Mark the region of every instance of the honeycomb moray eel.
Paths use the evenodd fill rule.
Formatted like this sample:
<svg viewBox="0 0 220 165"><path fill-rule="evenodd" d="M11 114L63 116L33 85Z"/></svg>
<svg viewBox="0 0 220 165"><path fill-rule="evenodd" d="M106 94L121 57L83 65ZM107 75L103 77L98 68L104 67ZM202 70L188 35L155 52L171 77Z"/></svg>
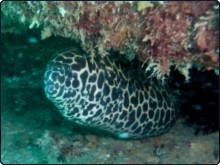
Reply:
<svg viewBox="0 0 220 165"><path fill-rule="evenodd" d="M128 70L124 69L120 63L106 56L102 57L97 55L93 57L79 50L75 49L57 55L49 62L44 77L44 88L47 98L52 101L59 111L65 118L78 124L107 131L121 139L135 139L158 135L167 131L175 122L177 114L172 95L168 91L165 87L156 83L149 79L144 78L144 76L139 77L134 74L129 74Z"/></svg>

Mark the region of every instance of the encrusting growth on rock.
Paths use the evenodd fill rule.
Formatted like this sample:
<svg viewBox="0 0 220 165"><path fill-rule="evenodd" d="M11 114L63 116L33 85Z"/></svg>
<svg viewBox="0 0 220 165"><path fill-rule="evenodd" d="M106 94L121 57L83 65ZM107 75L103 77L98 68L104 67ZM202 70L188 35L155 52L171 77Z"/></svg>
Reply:
<svg viewBox="0 0 220 165"><path fill-rule="evenodd" d="M170 71L170 66L175 66L188 80L189 76L187 74L189 69L193 66L199 69L206 70L215 70L217 75L219 67L218 60L218 43L218 16L219 8L216 2L207 1L195 2L121 2L114 1L108 2L101 1L73 2L66 2L62 1L54 2L29 2L6 2L2 3L2 18L8 20L3 22L2 26L3 32L12 32L11 24L16 23L17 31L21 30L41 28L41 38L45 39L53 35L57 35L73 39L81 43L83 49L86 51L91 47L97 47L101 54L107 55L110 49L118 51L122 54L130 61L136 57L141 61L150 65L152 61L157 67L156 77L160 79L165 75L169 75Z"/></svg>

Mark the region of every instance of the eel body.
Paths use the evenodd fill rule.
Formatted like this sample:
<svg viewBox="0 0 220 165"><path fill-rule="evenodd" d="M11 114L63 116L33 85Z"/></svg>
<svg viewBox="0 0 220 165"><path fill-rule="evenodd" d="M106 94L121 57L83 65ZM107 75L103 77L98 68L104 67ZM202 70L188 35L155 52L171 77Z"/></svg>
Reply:
<svg viewBox="0 0 220 165"><path fill-rule="evenodd" d="M93 57L77 49L61 53L54 57L48 64L44 77L44 88L47 98L52 101L59 111L65 118L78 124L107 131L117 136L117 137L126 139L128 138L135 139L158 135L165 132L175 123L177 112L171 94L164 86L147 79L143 76L139 77L134 74L130 74L128 70L124 69L120 64L106 56L102 57L97 56Z"/></svg>

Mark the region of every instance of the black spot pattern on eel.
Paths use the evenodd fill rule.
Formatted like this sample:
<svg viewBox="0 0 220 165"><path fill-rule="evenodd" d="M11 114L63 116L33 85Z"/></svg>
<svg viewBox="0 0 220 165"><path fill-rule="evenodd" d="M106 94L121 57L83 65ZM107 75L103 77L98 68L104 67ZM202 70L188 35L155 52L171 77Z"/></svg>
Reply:
<svg viewBox="0 0 220 165"><path fill-rule="evenodd" d="M47 97L58 109L61 114L67 119L82 125L101 129L109 132L115 135L119 138L135 139L148 137L158 135L167 131L175 122L177 114L171 95L168 89L158 83L154 83L142 76L137 78L137 75L133 74L128 74L129 70L121 66L120 62L113 59L107 56L102 57L97 53L94 58L80 50L76 49L59 54L48 63L48 66L44 75L44 90Z"/></svg>

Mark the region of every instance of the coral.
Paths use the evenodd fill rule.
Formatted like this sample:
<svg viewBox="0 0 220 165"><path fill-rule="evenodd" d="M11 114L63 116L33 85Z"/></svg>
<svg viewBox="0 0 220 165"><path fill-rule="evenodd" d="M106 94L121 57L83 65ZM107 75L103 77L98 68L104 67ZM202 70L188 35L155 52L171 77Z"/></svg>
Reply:
<svg viewBox="0 0 220 165"><path fill-rule="evenodd" d="M153 4L149 1L138 1L137 6L138 7L137 10L140 11L141 11L149 7L153 7Z"/></svg>
<svg viewBox="0 0 220 165"><path fill-rule="evenodd" d="M194 1L190 2L122 2L88 1L68 2L60 1L54 2L46 1L36 2L29 1L25 2L4 2L1 9L3 16L2 26L3 32L13 32L21 30L25 30L41 28L41 39L45 39L53 35L57 35L73 39L77 42L80 42L82 47L86 51L90 51L96 47L102 55L107 55L110 49L120 52L126 58L131 61L136 57L141 61L145 63L150 61L158 65L156 77L161 78L170 73L170 66L173 65L187 77L187 71L190 67L195 66L199 69L210 70L218 70L219 66L218 61L218 25L216 25L219 9L216 2L207 1L201 2ZM18 25L14 29L13 24Z"/></svg>
<svg viewBox="0 0 220 165"><path fill-rule="evenodd" d="M219 33L216 29L216 26L215 21L219 20L214 11L209 11L204 17L200 18L198 22L195 25L194 29L196 33L195 37L194 37L199 54L198 56L198 60L197 60L199 65L207 70L211 70L219 67L219 55L218 57L219 51L219 47L218 49L219 41L218 39Z"/></svg>
<svg viewBox="0 0 220 165"><path fill-rule="evenodd" d="M149 59L150 55L159 63L162 74L169 74L169 69L171 65L175 65L180 71L184 70L183 75L190 68L183 69L178 67L184 65L188 66L193 62L198 63L197 56L207 56L201 53L200 49L202 45L208 47L212 50L217 50L216 42L217 35L214 34L217 33L217 27L213 28L211 32L207 29L203 29L203 32L207 32L197 36L197 46L193 48L197 51L190 51L191 46L191 42L196 42L191 40L193 36L193 31L191 30L194 25L193 22L198 22L199 16L204 15L206 11L212 9L213 5L213 2L170 2L165 6L161 6L149 9L145 11L144 16L145 21L142 26L141 31L142 36L144 36L142 42L147 44L140 43L141 47L139 51L141 55L140 58L143 60ZM213 61L207 65L211 67L213 65L217 67L216 63L217 55L216 58L211 60ZM210 45L203 40L214 40L210 41ZM212 18L216 18L216 14L212 14ZM209 33L209 37L205 35ZM204 23L204 21L201 22Z"/></svg>

